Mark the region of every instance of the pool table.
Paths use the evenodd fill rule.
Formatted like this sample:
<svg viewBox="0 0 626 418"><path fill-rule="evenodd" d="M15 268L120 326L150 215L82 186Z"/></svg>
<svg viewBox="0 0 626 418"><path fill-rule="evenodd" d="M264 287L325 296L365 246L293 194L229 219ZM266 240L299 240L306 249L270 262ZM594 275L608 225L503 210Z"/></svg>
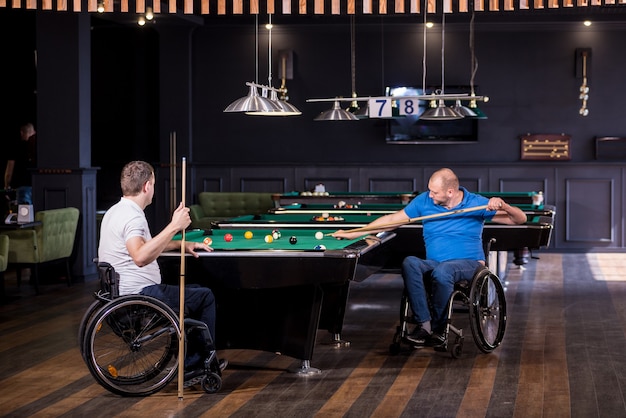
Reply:
<svg viewBox="0 0 626 418"><path fill-rule="evenodd" d="M296 191L280 194L273 194L273 198L276 207L289 206L287 205L299 204L309 209L315 209L314 205L321 204L328 204L336 206L341 202L350 205L364 206L365 205L386 203L406 205L412 199L420 193L417 191L403 192L301 192ZM519 205L537 206L543 203L543 192L478 192L478 194L488 197L500 197L508 203Z"/></svg>
<svg viewBox="0 0 626 418"><path fill-rule="evenodd" d="M320 228L348 229L364 226L381 215L355 212L338 215L344 220L336 221L316 221L322 216L318 213L313 214L294 212L290 214L279 214L273 213L242 216L215 223L215 228L233 228L237 229L264 228L276 229L289 228L305 228L315 231ZM528 215L528 221L521 225L508 225L486 222L483 231L483 242L495 237L491 251L517 251L524 248L533 249L545 248L549 245L553 227L554 216L534 215ZM397 236L390 244L391 255L386 266L390 268L399 268L402 260L408 255L426 256L422 235L422 224L418 222L401 226L395 230Z"/></svg>
<svg viewBox="0 0 626 418"><path fill-rule="evenodd" d="M217 302L216 343L219 349L242 348L281 353L302 360L299 375L319 372L310 365L318 328L329 330L333 335L341 333L350 281L362 281L381 267L385 261L385 249L396 233L385 233L354 240L337 240L331 237L317 239L311 229L283 228L282 237L269 243L264 240L273 230L265 228L248 228L254 233L251 239L245 239L243 229L224 229L209 231L190 231L185 234L186 241L201 241L208 237L212 239L213 252L200 252L200 258L185 257L185 283L196 283L212 288ZM169 252L159 258L165 282L179 283L181 258L179 252ZM223 239L227 233L234 237L229 243ZM290 236L298 237L295 244L290 243ZM325 233L333 232L332 228L319 230ZM321 243L327 249L315 249Z"/></svg>
<svg viewBox="0 0 626 418"><path fill-rule="evenodd" d="M279 207L296 203L305 204L329 203L338 204L342 202L348 205L357 205L375 203L387 203L406 204L418 194L418 192L316 192L295 192L277 193L272 196L276 207Z"/></svg>

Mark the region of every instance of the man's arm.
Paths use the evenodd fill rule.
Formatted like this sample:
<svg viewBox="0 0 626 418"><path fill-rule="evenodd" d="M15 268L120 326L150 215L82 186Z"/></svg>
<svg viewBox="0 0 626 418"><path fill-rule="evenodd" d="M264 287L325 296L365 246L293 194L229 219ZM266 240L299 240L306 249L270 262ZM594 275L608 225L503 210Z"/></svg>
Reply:
<svg viewBox="0 0 626 418"><path fill-rule="evenodd" d="M353 239L368 234L374 234L380 232L396 229L400 223L409 221L410 219L403 209L396 212L382 216L365 226L373 229L371 230L363 232L346 232L343 230L339 230L332 234L333 237L338 238ZM391 223L391 224L397 224L393 226L384 226Z"/></svg>
<svg viewBox="0 0 626 418"><path fill-rule="evenodd" d="M136 236L131 238L126 242L126 246L133 261L140 267L142 267L156 260L163 251L170 249L180 248L180 242L173 242L172 239L176 233L188 227L191 222L189 215L189 208L185 207L181 203L178 208L174 211L171 222L157 235L150 240L146 241L141 237Z"/></svg>
<svg viewBox="0 0 626 418"><path fill-rule="evenodd" d="M512 225L517 224L522 224L526 222L527 218L526 214L519 208L508 204L499 198L490 198L487 209L490 210L498 210L492 219L493 222Z"/></svg>

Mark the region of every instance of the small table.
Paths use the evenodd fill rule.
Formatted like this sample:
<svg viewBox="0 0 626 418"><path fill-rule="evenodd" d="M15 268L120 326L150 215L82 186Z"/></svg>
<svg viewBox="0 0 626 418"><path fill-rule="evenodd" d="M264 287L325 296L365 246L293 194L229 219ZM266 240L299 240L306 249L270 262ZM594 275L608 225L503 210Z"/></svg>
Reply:
<svg viewBox="0 0 626 418"><path fill-rule="evenodd" d="M0 223L0 230L10 230L25 229L34 227L42 225L41 221L32 221L34 222L21 223L13 222L8 224L4 223Z"/></svg>

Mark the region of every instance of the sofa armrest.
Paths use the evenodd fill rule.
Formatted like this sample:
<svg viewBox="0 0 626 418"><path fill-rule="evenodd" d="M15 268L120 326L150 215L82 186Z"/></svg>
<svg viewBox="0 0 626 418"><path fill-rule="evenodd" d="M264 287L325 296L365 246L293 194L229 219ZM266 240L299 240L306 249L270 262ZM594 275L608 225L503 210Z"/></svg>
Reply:
<svg viewBox="0 0 626 418"><path fill-rule="evenodd" d="M2 232L9 237L9 252L8 259L9 263L39 263L39 253L37 250L37 235L35 231L31 229L24 229L22 230L15 230Z"/></svg>
<svg viewBox="0 0 626 418"><path fill-rule="evenodd" d="M192 204L194 205L189 206L190 211L190 215L192 222L192 227L194 224L198 224L201 219L205 217L205 215L201 205L197 204Z"/></svg>
<svg viewBox="0 0 626 418"><path fill-rule="evenodd" d="M8 261L9 241L9 237L6 235L0 234L0 272L2 272L6 270L7 269Z"/></svg>

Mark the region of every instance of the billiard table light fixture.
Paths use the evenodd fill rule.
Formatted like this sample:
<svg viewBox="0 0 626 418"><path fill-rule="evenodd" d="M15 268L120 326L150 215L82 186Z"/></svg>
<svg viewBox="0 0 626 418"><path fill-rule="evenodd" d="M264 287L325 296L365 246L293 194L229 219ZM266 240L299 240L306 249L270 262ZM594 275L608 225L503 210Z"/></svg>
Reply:
<svg viewBox="0 0 626 418"><path fill-rule="evenodd" d="M248 95L240 98L231 103L230 105L225 108L224 112L268 112L274 112L279 110L278 105L272 102L269 98L260 96L257 88L259 85L255 83L247 82L246 85L249 86L249 91Z"/></svg>
<svg viewBox="0 0 626 418"><path fill-rule="evenodd" d="M342 109L340 104L340 100L335 100L332 109L321 112L318 116L313 119L316 121L350 121L359 120L356 115L346 110Z"/></svg>

